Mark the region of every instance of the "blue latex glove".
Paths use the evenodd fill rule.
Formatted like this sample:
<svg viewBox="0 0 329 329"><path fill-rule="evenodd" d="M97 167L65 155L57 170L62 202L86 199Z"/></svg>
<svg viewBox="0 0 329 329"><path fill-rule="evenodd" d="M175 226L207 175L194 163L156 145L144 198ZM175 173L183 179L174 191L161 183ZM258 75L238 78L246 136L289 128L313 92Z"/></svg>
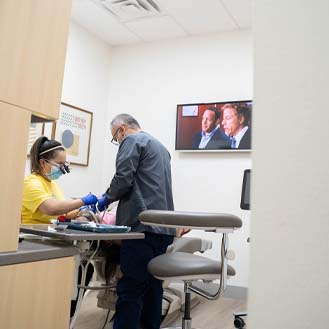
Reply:
<svg viewBox="0 0 329 329"><path fill-rule="evenodd" d="M88 206L89 205L93 205L97 203L97 197L93 194L89 193L89 194L81 198L81 199L84 203L84 204Z"/></svg>
<svg viewBox="0 0 329 329"><path fill-rule="evenodd" d="M102 211L109 206L110 202L108 198L106 193L104 193L101 198L99 198L97 203L97 207L99 211Z"/></svg>

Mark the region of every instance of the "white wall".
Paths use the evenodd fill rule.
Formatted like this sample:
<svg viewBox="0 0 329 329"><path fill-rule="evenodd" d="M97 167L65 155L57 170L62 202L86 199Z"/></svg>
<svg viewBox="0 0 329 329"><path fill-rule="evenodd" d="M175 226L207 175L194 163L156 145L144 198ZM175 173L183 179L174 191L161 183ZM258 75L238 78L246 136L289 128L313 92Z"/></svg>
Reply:
<svg viewBox="0 0 329 329"><path fill-rule="evenodd" d="M328 204L329 180L328 161L329 119L328 104L329 48L328 43L329 27L328 22L329 4L328 0L321 0L310 3L308 0L276 1L255 0L255 89L253 166L254 170L252 195L251 262L248 328L285 329L299 329L328 328L329 252L329 209Z"/></svg>
<svg viewBox="0 0 329 329"><path fill-rule="evenodd" d="M97 193L98 194L102 192L100 188L102 179L101 170L102 172L104 153L103 155L103 148L105 137L106 118L108 107L109 66L111 58L111 50L109 46L76 24L71 23L69 33L62 94L62 101L93 112L93 123L90 150L89 166L87 167L72 165L72 172L68 175L62 176L58 182L61 186L64 192L66 197L79 197L89 192ZM29 173L29 160L26 172Z"/></svg>
<svg viewBox="0 0 329 329"><path fill-rule="evenodd" d="M234 285L247 286L248 276L249 247L246 241L249 234L249 213L239 209L243 169L251 167L250 153L231 154L227 153L180 153L174 150L175 142L176 104L186 103L252 99L252 41L250 32L239 32L219 35L213 35L140 45L113 48L111 64L109 109L108 123L115 114L126 112L135 116L144 130L149 132L165 144L172 156L172 165L175 206L177 210L228 212L242 216L244 228L231 236L231 247L236 250L237 258L233 265L239 274L229 282ZM105 148L103 190L107 186L114 172L116 146L106 143ZM219 253L219 245L209 255L213 257ZM107 141L111 138L108 131Z"/></svg>
<svg viewBox="0 0 329 329"><path fill-rule="evenodd" d="M109 122L115 114L126 112L135 116L145 130L152 134L165 144L172 156L172 165L175 205L177 210L227 212L239 215L243 220L243 229L231 235L231 247L236 251L237 259L231 264L236 268L238 275L229 282L233 285L247 286L248 278L249 246L246 241L249 234L249 212L241 211L239 207L243 169L251 167L250 153L233 154L227 153L180 153L174 150L175 140L176 105L180 103L207 102L246 99L252 99L252 42L250 32L242 32L213 35L148 44L113 48L109 47L79 26L72 23L70 29L62 97L64 102L92 111L94 115L91 144L90 162L88 167L74 166L71 174L61 178L59 182L68 197L77 197L90 191L99 194L105 191L114 172L115 158L117 148L110 143ZM217 240L213 250L209 252L209 256L216 258L219 253L219 244ZM190 234L202 236L199 231Z"/></svg>

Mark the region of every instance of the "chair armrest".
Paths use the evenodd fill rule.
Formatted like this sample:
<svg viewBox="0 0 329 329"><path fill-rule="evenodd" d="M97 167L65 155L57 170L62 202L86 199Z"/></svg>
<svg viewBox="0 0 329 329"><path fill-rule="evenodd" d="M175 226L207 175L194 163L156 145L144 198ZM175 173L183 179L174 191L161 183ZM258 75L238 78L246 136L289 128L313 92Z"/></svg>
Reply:
<svg viewBox="0 0 329 329"><path fill-rule="evenodd" d="M191 253L200 252L202 253L212 247L212 241L195 237L176 237L173 242L167 249L167 253L170 252L178 252Z"/></svg>
<svg viewBox="0 0 329 329"><path fill-rule="evenodd" d="M178 211L150 210L146 210L139 214L139 218L141 222L146 225L158 226L171 227L182 227L186 228L207 230L230 229L236 229L242 227L242 222L240 218L234 215L229 214L217 213L188 212Z"/></svg>

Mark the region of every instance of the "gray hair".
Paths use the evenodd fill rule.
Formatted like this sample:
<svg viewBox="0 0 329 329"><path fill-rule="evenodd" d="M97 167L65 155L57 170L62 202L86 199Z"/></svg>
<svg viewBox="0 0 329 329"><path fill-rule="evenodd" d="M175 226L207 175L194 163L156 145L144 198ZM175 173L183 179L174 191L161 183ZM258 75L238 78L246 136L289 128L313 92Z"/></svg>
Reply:
<svg viewBox="0 0 329 329"><path fill-rule="evenodd" d="M114 117L110 124L111 128L118 125L123 124L129 127L130 128L136 129L140 129L140 126L138 122L135 118L128 114L122 113L124 114L120 114Z"/></svg>

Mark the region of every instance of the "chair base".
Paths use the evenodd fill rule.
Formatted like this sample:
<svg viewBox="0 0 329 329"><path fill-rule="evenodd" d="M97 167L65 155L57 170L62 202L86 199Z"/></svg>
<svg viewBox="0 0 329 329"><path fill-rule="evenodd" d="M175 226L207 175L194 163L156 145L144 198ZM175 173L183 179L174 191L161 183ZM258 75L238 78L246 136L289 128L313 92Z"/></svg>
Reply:
<svg viewBox="0 0 329 329"><path fill-rule="evenodd" d="M233 313L234 317L234 327L238 329L242 329L245 328L246 323L245 322L243 318L241 317L247 316L247 313L245 312L236 312L238 313Z"/></svg>
<svg viewBox="0 0 329 329"><path fill-rule="evenodd" d="M190 315L191 303L191 292L189 289L191 283L187 281L184 281L185 302L184 313L184 315L182 319L182 326L180 327L174 327L172 328L181 329L192 329L192 319ZM171 328L166 328L169 329Z"/></svg>
<svg viewBox="0 0 329 329"><path fill-rule="evenodd" d="M186 328L193 329L200 329L198 328L185 327L185 328L181 326L177 327L168 327L162 328L161 326L161 329L188 329Z"/></svg>
<svg viewBox="0 0 329 329"><path fill-rule="evenodd" d="M168 327L162 328L161 326L161 329L188 329L186 328L193 329L199 329L197 328L185 327L185 328L181 326L177 327Z"/></svg>
<svg viewBox="0 0 329 329"><path fill-rule="evenodd" d="M182 326L166 327L159 327L162 329L199 329L197 328L193 328L191 327L192 323L192 319L187 319L189 320L182 319Z"/></svg>

